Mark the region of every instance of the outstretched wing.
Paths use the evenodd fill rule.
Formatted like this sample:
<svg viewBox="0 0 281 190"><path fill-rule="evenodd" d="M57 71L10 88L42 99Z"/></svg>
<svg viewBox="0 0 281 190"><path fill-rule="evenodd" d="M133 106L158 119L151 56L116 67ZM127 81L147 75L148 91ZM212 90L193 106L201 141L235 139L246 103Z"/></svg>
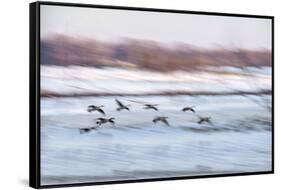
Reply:
<svg viewBox="0 0 281 190"><path fill-rule="evenodd" d="M192 108L190 107L185 107L181 110L185 112L187 111L191 111Z"/></svg>
<svg viewBox="0 0 281 190"><path fill-rule="evenodd" d="M105 121L107 119L103 118L97 118L94 120L101 121Z"/></svg>
<svg viewBox="0 0 281 190"><path fill-rule="evenodd" d="M115 121L111 119L110 119L107 121L113 124L115 124Z"/></svg>
<svg viewBox="0 0 281 190"><path fill-rule="evenodd" d="M105 112L101 109L97 109L97 111L103 114L104 116L105 114Z"/></svg>
<svg viewBox="0 0 281 190"><path fill-rule="evenodd" d="M162 120L164 124L166 124L167 126L171 126L170 125L167 120Z"/></svg>
<svg viewBox="0 0 281 190"><path fill-rule="evenodd" d="M159 109L154 106L150 107L156 111L159 111L157 110Z"/></svg>
<svg viewBox="0 0 281 190"><path fill-rule="evenodd" d="M125 107L124 106L118 99L115 99L116 103L121 107Z"/></svg>
<svg viewBox="0 0 281 190"><path fill-rule="evenodd" d="M190 106L192 107L186 107L182 108L182 112L183 110L184 112L187 111L191 111L195 113L195 109L194 111L195 106Z"/></svg>

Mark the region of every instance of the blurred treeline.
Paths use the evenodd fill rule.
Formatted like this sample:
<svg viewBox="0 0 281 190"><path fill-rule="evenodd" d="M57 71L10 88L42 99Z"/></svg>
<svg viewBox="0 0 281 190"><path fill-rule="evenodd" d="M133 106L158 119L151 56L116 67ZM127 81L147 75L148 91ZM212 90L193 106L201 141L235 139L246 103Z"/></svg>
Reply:
<svg viewBox="0 0 281 190"><path fill-rule="evenodd" d="M55 35L41 40L41 64L58 65L66 66L69 65L76 65L100 67L110 66L117 67L136 67L140 68L160 71L183 70L194 70L203 69L209 66L230 66L243 68L249 66L257 67L266 66L271 66L271 51L267 50L260 50L258 51L242 49L225 49L221 48L211 49L205 49L185 44L163 44L151 41L127 39L117 42L111 43L98 41L94 39L74 37L72 37L61 35Z"/></svg>

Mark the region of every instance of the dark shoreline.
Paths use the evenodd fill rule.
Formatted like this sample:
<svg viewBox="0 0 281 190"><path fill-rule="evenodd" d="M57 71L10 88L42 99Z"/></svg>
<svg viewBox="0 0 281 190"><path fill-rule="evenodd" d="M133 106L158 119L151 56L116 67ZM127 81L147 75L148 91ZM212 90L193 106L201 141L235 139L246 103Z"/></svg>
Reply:
<svg viewBox="0 0 281 190"><path fill-rule="evenodd" d="M242 171L230 171L232 170L226 171L223 170L219 171L213 171L213 170L206 167L206 169L201 171L169 171L165 170L161 171L134 171L130 172L122 171L114 171L112 176L59 176L45 175L41 176L42 184L47 185L51 184L70 183L92 182L109 181L127 180L148 179L159 178L182 177L206 175L227 174L244 172Z"/></svg>
<svg viewBox="0 0 281 190"><path fill-rule="evenodd" d="M55 97L53 98L76 97L88 97L93 96L97 97L104 96L131 96L135 97L146 96L176 96L180 95L193 96L222 96L239 95L243 96L248 95L254 95L258 96L263 95L271 95L273 91L269 90L262 90L260 91L255 92L249 91L241 91L221 92L217 92L199 91L195 91L191 92L187 91L164 92L146 93L132 94L134 93L97 93L93 92L75 93L60 93L41 91L41 97L46 98L50 98Z"/></svg>

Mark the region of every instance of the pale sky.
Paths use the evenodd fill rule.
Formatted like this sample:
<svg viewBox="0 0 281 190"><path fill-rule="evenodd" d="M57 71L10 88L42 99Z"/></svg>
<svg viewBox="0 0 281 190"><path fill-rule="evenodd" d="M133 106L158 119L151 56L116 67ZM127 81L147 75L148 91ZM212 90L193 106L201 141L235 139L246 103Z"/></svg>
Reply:
<svg viewBox="0 0 281 190"><path fill-rule="evenodd" d="M123 38L131 38L158 41L164 43L185 43L205 48L224 47L224 48L271 49L271 19L218 16L202 15L171 13L119 10L92 8L86 8L46 5L41 5L41 36L42 38L56 34L61 34L70 35L76 37L86 37L108 42L113 41L117 41Z"/></svg>

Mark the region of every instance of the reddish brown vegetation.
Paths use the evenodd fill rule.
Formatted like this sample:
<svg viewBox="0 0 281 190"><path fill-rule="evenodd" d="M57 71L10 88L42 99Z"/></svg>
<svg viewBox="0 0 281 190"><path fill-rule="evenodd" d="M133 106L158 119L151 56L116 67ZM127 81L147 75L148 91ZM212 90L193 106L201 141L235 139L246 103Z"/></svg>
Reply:
<svg viewBox="0 0 281 190"><path fill-rule="evenodd" d="M252 66L256 67L265 66L271 66L271 52L266 50L260 51L256 51L240 49L233 50L219 49L211 50L195 48L191 46L183 44L177 45L172 45L168 48L164 45L156 42L135 40L125 40L121 43L106 43L91 39L71 37L60 35L41 40L41 64L50 64L66 66L69 65L82 65L99 67L110 66L129 66L129 65L141 68L161 71L178 70L188 70L201 69L207 66L232 66L237 67Z"/></svg>

